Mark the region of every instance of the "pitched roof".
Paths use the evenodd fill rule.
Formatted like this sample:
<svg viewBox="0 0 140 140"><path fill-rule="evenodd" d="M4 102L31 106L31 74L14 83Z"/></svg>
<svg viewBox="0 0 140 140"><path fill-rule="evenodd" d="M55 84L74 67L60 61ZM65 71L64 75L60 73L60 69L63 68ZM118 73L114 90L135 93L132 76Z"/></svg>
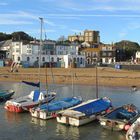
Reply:
<svg viewBox="0 0 140 140"><path fill-rule="evenodd" d="M0 47L3 47L10 46L12 42L12 39L4 41L2 41L0 43Z"/></svg>

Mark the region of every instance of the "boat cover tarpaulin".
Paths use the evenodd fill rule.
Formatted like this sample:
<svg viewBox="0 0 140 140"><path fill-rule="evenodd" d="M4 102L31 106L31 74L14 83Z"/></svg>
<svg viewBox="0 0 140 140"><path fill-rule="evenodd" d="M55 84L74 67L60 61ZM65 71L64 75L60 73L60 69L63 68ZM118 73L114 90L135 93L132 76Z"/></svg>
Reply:
<svg viewBox="0 0 140 140"><path fill-rule="evenodd" d="M123 119L121 120L125 119L128 120L132 118L136 115L136 112L130 112L127 110L122 106L123 107L120 107L111 112L104 117L107 117L109 119Z"/></svg>
<svg viewBox="0 0 140 140"><path fill-rule="evenodd" d="M39 87L40 86L40 82L37 83L25 81L22 81L23 83L33 86Z"/></svg>
<svg viewBox="0 0 140 140"><path fill-rule="evenodd" d="M111 102L108 102L110 101L103 98L100 99L96 100L87 104L83 105L73 109L73 110L84 113L85 114L88 116L94 114L107 110L111 105Z"/></svg>
<svg viewBox="0 0 140 140"><path fill-rule="evenodd" d="M56 111L68 108L72 107L81 103L82 101L80 99L72 97L67 97L69 98L64 98L58 101L54 101L48 104L45 104L40 106L40 110L44 110L49 112Z"/></svg>

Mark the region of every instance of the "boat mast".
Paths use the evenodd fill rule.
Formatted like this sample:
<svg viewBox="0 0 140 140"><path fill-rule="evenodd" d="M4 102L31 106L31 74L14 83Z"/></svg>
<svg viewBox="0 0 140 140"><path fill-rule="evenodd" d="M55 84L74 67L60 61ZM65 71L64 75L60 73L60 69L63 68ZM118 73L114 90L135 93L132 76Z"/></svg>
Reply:
<svg viewBox="0 0 140 140"><path fill-rule="evenodd" d="M97 59L96 61L96 98L98 98L98 74L97 63Z"/></svg>
<svg viewBox="0 0 140 140"><path fill-rule="evenodd" d="M47 64L45 65L46 67L46 72L45 70L46 74L46 88L48 94L48 79L47 72L48 74L47 69Z"/></svg>
<svg viewBox="0 0 140 140"><path fill-rule="evenodd" d="M41 71L40 67L41 65L41 55L42 41L42 30L43 18L39 17L41 23L40 36L40 45L38 49L39 59L39 92L41 89L41 75L40 77Z"/></svg>
<svg viewBox="0 0 140 140"><path fill-rule="evenodd" d="M72 94L74 98L74 79L73 68L72 70Z"/></svg>

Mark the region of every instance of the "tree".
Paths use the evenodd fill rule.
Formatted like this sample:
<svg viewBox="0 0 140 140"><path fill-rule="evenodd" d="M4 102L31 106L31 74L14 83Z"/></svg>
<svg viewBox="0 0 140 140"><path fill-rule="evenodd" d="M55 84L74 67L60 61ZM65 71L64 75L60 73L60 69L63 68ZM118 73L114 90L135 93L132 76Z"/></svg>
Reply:
<svg viewBox="0 0 140 140"><path fill-rule="evenodd" d="M66 40L65 36L61 36L58 38L58 42L62 42L66 41Z"/></svg>
<svg viewBox="0 0 140 140"><path fill-rule="evenodd" d="M132 55L134 57L135 56L135 52L138 51L140 51L140 47L138 43L130 41L124 40L123 41L117 42L115 44L116 47L123 50L125 54L126 58L126 60L127 60L131 59Z"/></svg>
<svg viewBox="0 0 140 140"><path fill-rule="evenodd" d="M12 39L12 35L10 34L8 34L0 32L0 41L2 41Z"/></svg>
<svg viewBox="0 0 140 140"><path fill-rule="evenodd" d="M23 41L32 41L33 39L34 38L30 36L26 33L21 31L17 32L13 32L12 35L13 40L18 41L22 40Z"/></svg>

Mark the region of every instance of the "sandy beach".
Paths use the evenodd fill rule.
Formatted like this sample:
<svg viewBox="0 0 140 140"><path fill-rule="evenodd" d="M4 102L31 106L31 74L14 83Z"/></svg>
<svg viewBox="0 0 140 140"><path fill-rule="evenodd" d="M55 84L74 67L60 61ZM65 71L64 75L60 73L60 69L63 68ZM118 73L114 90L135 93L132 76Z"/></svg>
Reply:
<svg viewBox="0 0 140 140"><path fill-rule="evenodd" d="M94 68L71 68L67 69L61 68L41 68L40 71L41 75L40 80L41 78L41 82L45 82L47 78L48 83L50 84L54 82L56 84L70 84L72 83L72 79L75 84L94 85L96 84L96 69ZM140 72L138 71L119 70L111 68L105 67L98 67L98 84L102 86L125 86L132 87L130 86L135 85L138 87L140 86ZM31 81L37 82L39 78L38 71L39 71L38 68L19 68L18 72L8 72L10 71L10 67L3 67L5 68L0 68L0 81L17 82L21 82L22 80ZM47 73L47 77L46 79L46 75Z"/></svg>

